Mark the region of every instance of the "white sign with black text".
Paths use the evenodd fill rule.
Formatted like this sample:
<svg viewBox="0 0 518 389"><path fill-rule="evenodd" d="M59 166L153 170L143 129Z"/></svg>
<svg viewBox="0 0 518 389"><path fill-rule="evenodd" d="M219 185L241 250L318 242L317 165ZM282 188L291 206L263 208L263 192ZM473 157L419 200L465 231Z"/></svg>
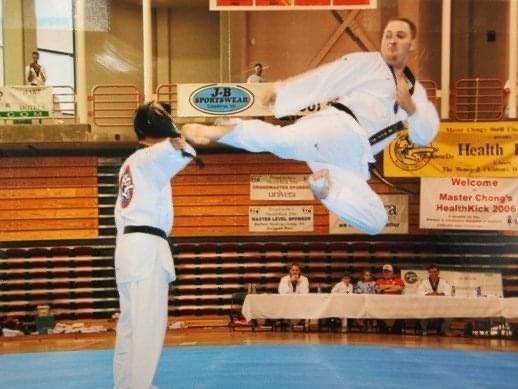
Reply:
<svg viewBox="0 0 518 389"><path fill-rule="evenodd" d="M502 277L501 273L491 272L470 272L448 271L440 271L440 277L447 281L449 285L454 287L453 294L458 297L485 297L490 296L503 297L503 290ZM401 270L401 277L405 283L405 294L416 294L421 281L429 277L427 270L420 270Z"/></svg>
<svg viewBox="0 0 518 389"><path fill-rule="evenodd" d="M421 182L420 209L420 228L441 229L497 230L511 230L518 231L518 180L514 178L464 178L460 177L438 178L428 178L422 177Z"/></svg>
<svg viewBox="0 0 518 389"><path fill-rule="evenodd" d="M290 200L294 201L303 200L313 200L314 198L313 194L309 188L308 183L308 175L284 174L280 175L250 175L250 200Z"/></svg>
<svg viewBox="0 0 518 389"><path fill-rule="evenodd" d="M381 233L384 234L404 234L408 233L408 196L404 194L382 194L380 196L385 206L388 217L388 223ZM334 213L330 212L329 217L329 230L330 234L352 234L363 233L355 228L346 224L346 223L337 217Z"/></svg>
<svg viewBox="0 0 518 389"><path fill-rule="evenodd" d="M314 215L313 206L251 206L249 209L249 232L314 232Z"/></svg>

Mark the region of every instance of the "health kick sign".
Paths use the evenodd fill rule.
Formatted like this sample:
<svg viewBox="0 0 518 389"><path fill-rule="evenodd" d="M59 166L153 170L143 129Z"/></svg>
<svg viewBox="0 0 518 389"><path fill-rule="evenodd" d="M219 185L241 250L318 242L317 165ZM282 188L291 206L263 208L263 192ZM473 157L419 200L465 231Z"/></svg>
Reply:
<svg viewBox="0 0 518 389"><path fill-rule="evenodd" d="M518 180L514 178L463 178L459 177L437 178L423 178L421 180L420 203L420 228L439 229L493 230L503 230L518 231Z"/></svg>
<svg viewBox="0 0 518 389"><path fill-rule="evenodd" d="M401 132L384 152L384 174L389 177L518 177L518 121L503 121L499 122L442 122L439 133L432 143L424 147L420 147L412 143L406 131Z"/></svg>

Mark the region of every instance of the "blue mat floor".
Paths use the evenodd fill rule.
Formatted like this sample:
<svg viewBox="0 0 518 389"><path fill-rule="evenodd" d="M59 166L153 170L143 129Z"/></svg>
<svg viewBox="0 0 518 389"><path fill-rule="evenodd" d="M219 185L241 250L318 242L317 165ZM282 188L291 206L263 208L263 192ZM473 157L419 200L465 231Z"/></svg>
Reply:
<svg viewBox="0 0 518 389"><path fill-rule="evenodd" d="M518 388L518 353L488 352L473 352L446 350L357 346L334 346L316 345L286 346L265 345L261 346L190 347L165 348L155 382L161 388L246 388L280 388L284 389L319 388L431 388L435 389L456 388ZM96 389L112 387L112 350L91 351L38 353L0 355L0 388L75 388Z"/></svg>

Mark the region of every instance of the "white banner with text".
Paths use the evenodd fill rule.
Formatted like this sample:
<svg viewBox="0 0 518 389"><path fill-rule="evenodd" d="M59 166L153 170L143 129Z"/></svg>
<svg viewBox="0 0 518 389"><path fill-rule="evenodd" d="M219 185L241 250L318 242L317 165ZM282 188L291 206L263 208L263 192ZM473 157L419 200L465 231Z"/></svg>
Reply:
<svg viewBox="0 0 518 389"><path fill-rule="evenodd" d="M21 119L48 118L52 116L53 108L53 89L49 86L5 86L0 88L0 119Z"/></svg>
<svg viewBox="0 0 518 389"><path fill-rule="evenodd" d="M280 175L250 175L250 200L290 200L294 201L303 200L313 200L314 198L313 194L309 188L308 183L308 175L296 174L284 174Z"/></svg>
<svg viewBox="0 0 518 389"><path fill-rule="evenodd" d="M386 226L381 233L384 234L404 234L408 233L408 195L400 194L382 194L380 196L384 204L388 217L388 221ZM340 219L334 213L330 212L329 217L329 230L330 234L353 234L364 233L353 227L348 225Z"/></svg>
<svg viewBox="0 0 518 389"><path fill-rule="evenodd" d="M450 178L421 178L420 205L420 228L439 229L497 230L509 230L518 231L518 180L514 178L470 178L452 177Z"/></svg>
<svg viewBox="0 0 518 389"><path fill-rule="evenodd" d="M251 206L249 209L249 232L314 232L314 215L313 206Z"/></svg>
<svg viewBox="0 0 518 389"><path fill-rule="evenodd" d="M501 273L489 272L470 272L448 271L440 271L440 277L447 281L449 285L454 287L453 293L457 297L486 297L488 296L503 297L503 290L502 277ZM419 285L424 279L428 278L428 274L427 270L422 270L411 269L407 270L401 270L401 277L405 283L405 294L416 294Z"/></svg>

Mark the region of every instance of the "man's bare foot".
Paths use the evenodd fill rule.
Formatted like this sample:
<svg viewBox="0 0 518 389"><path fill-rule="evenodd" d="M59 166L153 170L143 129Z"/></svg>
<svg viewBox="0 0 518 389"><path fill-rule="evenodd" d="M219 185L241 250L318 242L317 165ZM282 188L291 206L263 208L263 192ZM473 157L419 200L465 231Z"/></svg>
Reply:
<svg viewBox="0 0 518 389"><path fill-rule="evenodd" d="M227 125L219 125L209 126L201 124L195 123L190 123L184 125L181 130L183 135L187 140L193 144L198 145L208 145L212 141L217 141L227 133L232 130L235 124Z"/></svg>
<svg viewBox="0 0 518 389"><path fill-rule="evenodd" d="M330 184L329 179L329 169L321 169L311 175L308 180L309 186L315 196L320 199L325 199L329 194L329 188Z"/></svg>

